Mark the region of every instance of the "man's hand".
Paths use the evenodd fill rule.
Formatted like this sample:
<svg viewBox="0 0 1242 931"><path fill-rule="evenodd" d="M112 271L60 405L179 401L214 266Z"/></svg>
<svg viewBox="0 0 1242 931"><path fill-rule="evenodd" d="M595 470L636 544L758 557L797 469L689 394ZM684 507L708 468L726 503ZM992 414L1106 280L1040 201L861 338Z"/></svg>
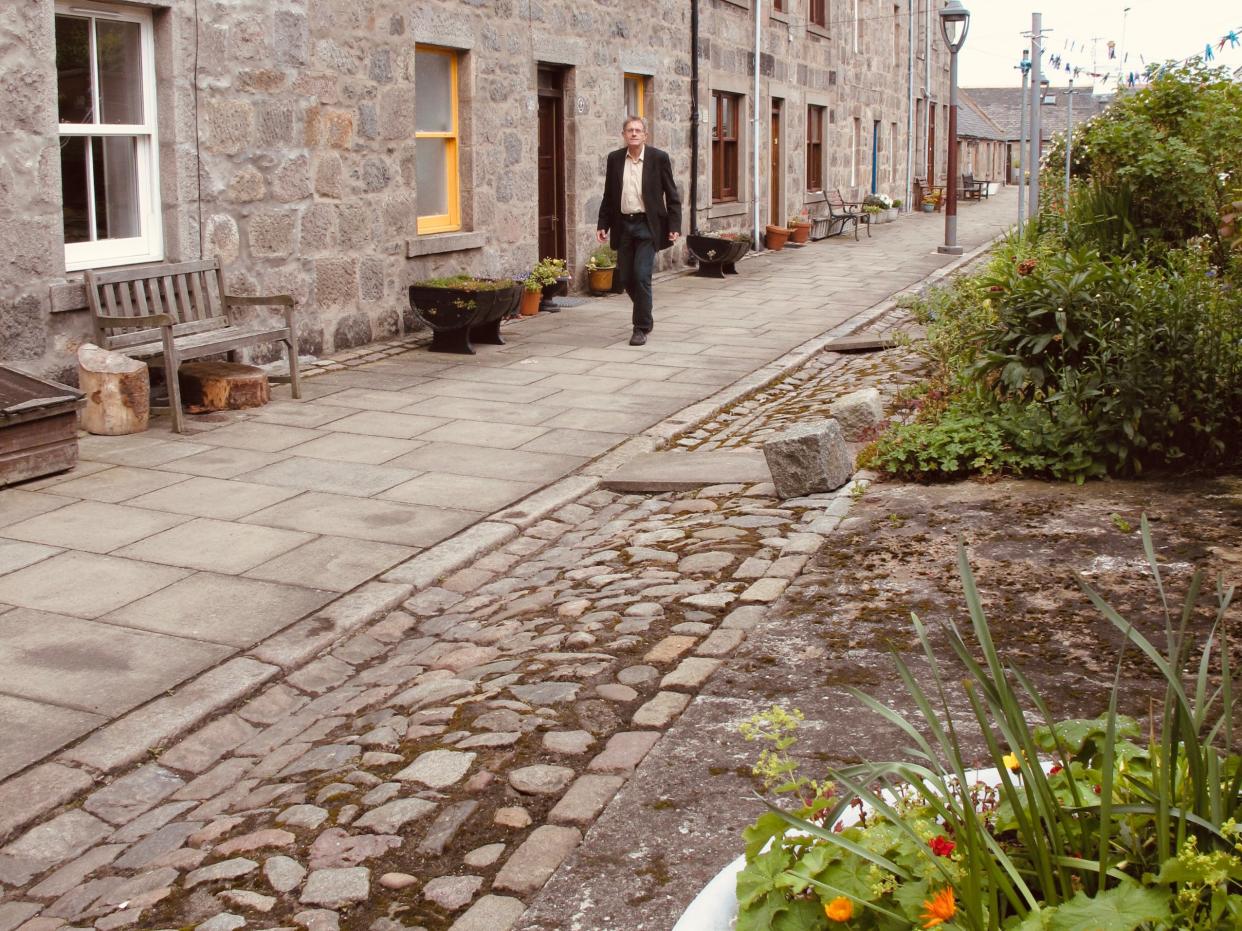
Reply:
<svg viewBox="0 0 1242 931"><path fill-rule="evenodd" d="M680 233L676 231L669 231L668 237L670 242L674 242L680 237Z"/></svg>
<svg viewBox="0 0 1242 931"><path fill-rule="evenodd" d="M597 229L596 234L597 242L601 243L601 244L606 242L608 238L609 230L601 229Z"/></svg>

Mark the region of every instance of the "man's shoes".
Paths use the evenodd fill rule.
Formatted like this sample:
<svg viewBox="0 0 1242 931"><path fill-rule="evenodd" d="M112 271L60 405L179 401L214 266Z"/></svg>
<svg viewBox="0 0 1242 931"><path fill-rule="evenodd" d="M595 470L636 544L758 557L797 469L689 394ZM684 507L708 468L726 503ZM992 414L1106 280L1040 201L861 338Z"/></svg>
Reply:
<svg viewBox="0 0 1242 931"><path fill-rule="evenodd" d="M642 330L635 328L629 341L629 345L634 346L644 346L647 340L646 335Z"/></svg>

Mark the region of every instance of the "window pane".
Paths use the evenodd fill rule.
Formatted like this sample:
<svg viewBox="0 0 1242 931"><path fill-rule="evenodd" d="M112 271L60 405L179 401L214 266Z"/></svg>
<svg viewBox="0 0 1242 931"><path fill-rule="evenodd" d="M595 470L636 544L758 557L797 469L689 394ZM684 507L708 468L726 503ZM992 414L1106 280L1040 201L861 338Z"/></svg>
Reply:
<svg viewBox="0 0 1242 931"><path fill-rule="evenodd" d="M642 117L641 79L633 77L626 77L624 83L625 106L626 116L634 115Z"/></svg>
<svg viewBox="0 0 1242 931"><path fill-rule="evenodd" d="M143 124L140 28L138 23L96 20L96 49L99 65L101 122L109 124Z"/></svg>
<svg viewBox="0 0 1242 931"><path fill-rule="evenodd" d="M91 109L92 101L90 55L90 21L82 18L57 15L56 20L56 56L58 75L58 97L59 119L60 123L75 123L92 122Z"/></svg>
<svg viewBox="0 0 1242 931"><path fill-rule="evenodd" d="M446 54L417 50L415 60L416 132L452 132L452 58Z"/></svg>
<svg viewBox="0 0 1242 931"><path fill-rule="evenodd" d="M93 144L95 167L94 177L96 221L99 239L114 239L135 237L141 235L138 201L137 140L132 137L109 137L94 137Z"/></svg>
<svg viewBox="0 0 1242 931"><path fill-rule="evenodd" d="M92 238L90 224L87 176L87 153L88 141L86 137L66 137L61 140L61 179L65 243L89 242Z"/></svg>
<svg viewBox="0 0 1242 931"><path fill-rule="evenodd" d="M416 141L416 163L417 207L419 216L436 216L448 213L447 198L447 162L448 144L446 140L433 138L423 138Z"/></svg>

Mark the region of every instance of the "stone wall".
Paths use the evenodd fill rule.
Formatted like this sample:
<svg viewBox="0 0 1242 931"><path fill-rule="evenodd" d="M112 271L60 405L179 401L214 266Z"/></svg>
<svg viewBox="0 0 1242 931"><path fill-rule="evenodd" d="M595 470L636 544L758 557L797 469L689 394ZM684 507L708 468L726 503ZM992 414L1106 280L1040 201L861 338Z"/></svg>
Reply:
<svg viewBox="0 0 1242 931"><path fill-rule="evenodd" d="M566 122L567 243L570 266L580 272L593 246L605 155L619 144L624 71L648 75L647 110L654 144L670 152L689 216L690 138L690 6L688 0L650 0L638 11L607 0L299 0L198 0L175 0L149 0L155 19L160 176L166 258L171 262L218 255L226 262L229 289L237 293L292 293L297 300L301 351L321 355L413 328L405 289L413 279L461 271L493 276L522 274L537 260L537 69L540 62L563 68ZM53 1L26 0L0 9L0 105L5 115L0 141L0 358L53 377L72 378L72 350L90 332L80 274L65 273L59 177ZM765 0L760 112L766 114L772 94L785 99L784 207L795 214L811 199L805 195L804 119L808 98L830 107L828 186L848 186L850 119L863 118L897 122L904 148L908 51L892 56L891 2L860 0L865 24L861 52L844 51L854 0L830 0L827 36L807 31L804 0L784 0L789 13L770 13ZM462 232L425 236L416 234L414 53L417 42L460 49ZM699 226L748 226L750 188L718 217L710 202L711 89L724 83L750 93L754 17L738 0L701 0ZM936 60L934 98L945 99L943 62ZM904 153L900 178L881 187L898 196L904 185ZM679 247L661 255L665 267L683 260ZM760 194L767 217L766 142ZM749 148L742 146L743 174L750 174Z"/></svg>

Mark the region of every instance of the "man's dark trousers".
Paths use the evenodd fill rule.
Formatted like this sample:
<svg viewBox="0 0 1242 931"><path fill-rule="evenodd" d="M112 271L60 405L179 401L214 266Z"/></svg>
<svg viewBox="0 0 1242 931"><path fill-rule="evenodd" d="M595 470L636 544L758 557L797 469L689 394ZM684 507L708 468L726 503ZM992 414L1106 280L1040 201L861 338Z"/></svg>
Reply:
<svg viewBox="0 0 1242 931"><path fill-rule="evenodd" d="M652 275L656 250L645 214L622 216L621 233L617 247L617 268L621 278L621 283L633 303L632 327L648 334L653 328L653 304Z"/></svg>

